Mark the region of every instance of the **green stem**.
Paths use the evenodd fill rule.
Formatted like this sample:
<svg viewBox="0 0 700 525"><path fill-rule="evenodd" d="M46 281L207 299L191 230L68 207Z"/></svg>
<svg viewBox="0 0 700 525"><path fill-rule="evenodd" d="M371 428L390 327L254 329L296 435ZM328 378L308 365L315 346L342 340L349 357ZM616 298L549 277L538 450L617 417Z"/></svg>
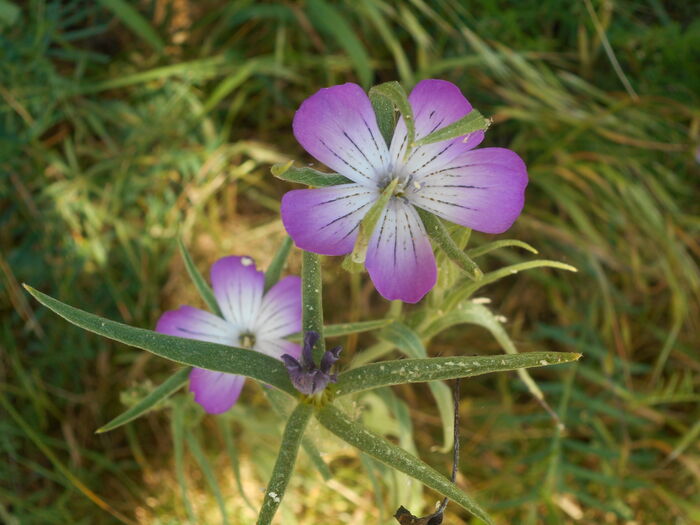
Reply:
<svg viewBox="0 0 700 525"><path fill-rule="evenodd" d="M280 504L285 492L294 467L304 432L313 410L310 404L300 403L291 414L284 432L277 459L275 463L271 477L265 492L263 504L258 517L257 525L266 525L270 524Z"/></svg>
<svg viewBox="0 0 700 525"><path fill-rule="evenodd" d="M322 289L322 278L320 260L319 255L309 252L304 251L302 262L302 299L303 303L302 320L303 332L313 331L317 332L320 336L319 340L314 350L314 358L316 362L320 362L320 360L325 351L325 346L323 320Z"/></svg>

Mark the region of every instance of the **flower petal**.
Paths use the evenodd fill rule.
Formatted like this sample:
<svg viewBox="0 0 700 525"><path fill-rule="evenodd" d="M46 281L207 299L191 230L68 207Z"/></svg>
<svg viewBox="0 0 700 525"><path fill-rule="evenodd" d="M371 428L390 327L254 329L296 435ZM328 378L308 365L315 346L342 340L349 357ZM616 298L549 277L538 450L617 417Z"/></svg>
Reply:
<svg viewBox="0 0 700 525"><path fill-rule="evenodd" d="M255 350L280 360L282 355L288 354L295 358L299 358L301 354L301 349L300 345L284 339L274 338L257 338L254 348Z"/></svg>
<svg viewBox="0 0 700 525"><path fill-rule="evenodd" d="M256 337L265 338L280 338L293 333L301 331L302 309L301 296L301 279L296 276L289 276L282 279L269 289L263 298L260 310L256 320L254 330Z"/></svg>
<svg viewBox="0 0 700 525"><path fill-rule="evenodd" d="M243 376L214 371L198 368L194 368L190 374L190 379L189 390L194 393L195 401L202 406L207 413L214 414L218 414L228 411L236 402L240 394L246 378Z"/></svg>
<svg viewBox="0 0 700 525"><path fill-rule="evenodd" d="M281 207L282 220L287 231L299 248L316 253L327 255L342 255L352 251L358 232L359 223L374 202L378 199L379 193L378 189L361 186L357 184L346 184L325 188L290 191L283 196Z"/></svg>
<svg viewBox="0 0 700 525"><path fill-rule="evenodd" d="M406 195L411 203L455 223L486 233L501 233L507 230L521 213L524 203L524 192L528 182L526 166L520 157L512 151L504 148L485 148L465 153L454 160L452 165L417 177L415 184L408 187Z"/></svg>
<svg viewBox="0 0 700 525"><path fill-rule="evenodd" d="M428 79L418 83L412 91L409 98L414 114L417 140L462 118L472 111L472 107L456 85L443 80ZM418 171L434 169L436 165L442 165L456 156L477 147L484 137L484 131L474 132L462 137L414 148L408 158L404 160L404 154L406 147L406 127L402 117L397 124L392 141L390 151L397 167L397 174L407 176Z"/></svg>
<svg viewBox="0 0 700 525"><path fill-rule="evenodd" d="M388 171L389 161L388 150L377 125L376 118L368 97L361 87L352 83L348 83L321 89L304 101L294 117L293 126L294 135L300 144L315 158L335 171L358 183L371 186Z"/></svg>
<svg viewBox="0 0 700 525"><path fill-rule="evenodd" d="M167 311L159 319L156 326L156 331L165 334L180 337L194 339L227 345L238 345L239 330L236 326L217 316L205 311L189 306L182 306L177 310Z"/></svg>
<svg viewBox="0 0 700 525"><path fill-rule="evenodd" d="M264 274L256 269L254 261L249 257L229 256L220 259L214 263L211 269L211 278L213 290L218 304L225 319L236 326L242 331L251 331L261 305L264 286Z"/></svg>
<svg viewBox="0 0 700 525"><path fill-rule="evenodd" d="M382 296L390 300L398 299L410 303L418 302L435 284L437 275L437 268L431 245L421 220L413 206L398 198L394 198L390 201L371 238L366 257L366 267L375 286Z"/></svg>

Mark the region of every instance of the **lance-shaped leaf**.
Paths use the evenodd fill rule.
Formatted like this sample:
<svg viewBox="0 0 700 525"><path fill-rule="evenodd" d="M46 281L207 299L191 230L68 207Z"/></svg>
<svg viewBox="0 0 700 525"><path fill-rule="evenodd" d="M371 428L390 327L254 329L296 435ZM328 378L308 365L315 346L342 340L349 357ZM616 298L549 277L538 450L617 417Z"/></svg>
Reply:
<svg viewBox="0 0 700 525"><path fill-rule="evenodd" d="M393 322L393 319L380 319L375 320L351 323L345 323L326 325L324 327L324 336L327 338L344 336L352 334L366 332L385 327ZM300 331L284 338L299 343L303 342L303 335Z"/></svg>
<svg viewBox="0 0 700 525"><path fill-rule="evenodd" d="M97 430L96 433L104 433L115 429L139 417L153 409L159 402L168 397L181 388L186 383L191 367L186 367L179 370L173 375L133 406Z"/></svg>
<svg viewBox="0 0 700 525"><path fill-rule="evenodd" d="M302 328L304 332L314 331L319 334L318 340L313 350L314 362L319 363L325 352L325 339L323 321L322 286L322 280L320 260L319 255L310 252L304 251L302 257Z"/></svg>
<svg viewBox="0 0 700 525"><path fill-rule="evenodd" d="M214 472L214 468L203 450L196 436L188 429L185 433L185 441L189 449L199 466L203 476L213 493L221 514L221 521L222 525L229 525L225 502L222 492Z"/></svg>
<svg viewBox="0 0 700 525"><path fill-rule="evenodd" d="M275 284L279 281L281 274L290 252L293 244L291 237L285 235L285 238L278 249L273 258L273 259L265 272L265 284L264 289L266 292Z"/></svg>
<svg viewBox="0 0 700 525"><path fill-rule="evenodd" d="M408 452L368 430L361 425L353 421L332 405L328 405L317 412L316 416L321 424L344 441L393 468L414 478L458 504L474 515L489 524L494 523L489 516L473 499L463 492L446 477Z"/></svg>
<svg viewBox="0 0 700 525"><path fill-rule="evenodd" d="M383 138L388 147L390 146L396 124L396 112L393 104L390 99L374 91L370 90L369 95L370 101L376 116L377 123Z"/></svg>
<svg viewBox="0 0 700 525"><path fill-rule="evenodd" d="M394 178L386 187L382 192L381 196L372 206L360 223L358 236L350 256L351 262L360 264L365 262L366 255L370 240L377 225L399 181L399 178Z"/></svg>
<svg viewBox="0 0 700 525"><path fill-rule="evenodd" d="M391 81L372 87L369 92L370 101L384 98L397 108L403 117L407 132L407 138L405 156L407 156L413 148L415 144L415 122L412 107L408 100L406 93L401 84L395 81Z"/></svg>
<svg viewBox="0 0 700 525"><path fill-rule="evenodd" d="M313 410L311 404L299 403L290 416L285 429L279 451L270 480L266 489L263 503L258 518L257 525L266 525L270 524L285 493L290 478L292 474L303 435Z"/></svg>
<svg viewBox="0 0 700 525"><path fill-rule="evenodd" d="M479 281L464 281L456 286L447 296L443 305L443 310L448 311L454 309L459 303L473 295L473 293L485 285L490 284L508 276L513 275L521 271L543 267L548 267L575 272L579 271L575 267L558 261L548 260L536 260L534 261L528 261L507 266L486 274Z"/></svg>
<svg viewBox="0 0 700 525"><path fill-rule="evenodd" d="M431 213L420 208L416 208L429 235L433 238L448 257L460 268L465 271L470 278L477 281L483 277L483 273L478 266L455 242L440 219Z"/></svg>
<svg viewBox="0 0 700 525"><path fill-rule="evenodd" d="M526 250L534 254L539 254L538 250L529 244L519 240L511 239L504 239L502 240L494 241L469 250L467 250L467 255L473 258L476 258L498 249L512 247L518 247Z"/></svg>
<svg viewBox="0 0 700 525"><path fill-rule="evenodd" d="M353 181L337 173L326 173L306 167L304 168L298 168L293 166L293 160L285 164L276 164L272 166L271 171L274 176L282 180L302 184L313 187L321 187L352 183Z"/></svg>
<svg viewBox="0 0 700 525"><path fill-rule="evenodd" d="M287 371L280 361L256 351L190 339L186 339L162 334L149 330L133 327L97 316L66 304L25 285L26 290L42 304L71 323L81 328L116 341L148 351L156 355L182 364L249 377L270 385L294 396L298 395L289 379Z"/></svg>
<svg viewBox="0 0 700 525"><path fill-rule="evenodd" d="M454 408L452 392L446 384L437 381L427 383L436 402L442 423L443 435L443 445L438 449L442 452L446 452L452 449L454 433ZM411 328L400 322L396 322L379 333L379 338L390 342L403 353L410 358L427 358L427 352L420 338Z"/></svg>
<svg viewBox="0 0 700 525"><path fill-rule="evenodd" d="M422 359L409 359L388 361L373 363L352 369L339 375L335 393L340 396L384 386L471 377L488 373L559 364L578 360L582 354L576 353L542 352L532 352L516 355L437 357Z"/></svg>
<svg viewBox="0 0 700 525"><path fill-rule="evenodd" d="M190 254L181 238L179 238L177 243L187 271L193 283L204 301L211 312L220 317L223 317L219 307L213 292L211 288L195 265Z"/></svg>
<svg viewBox="0 0 700 525"><path fill-rule="evenodd" d="M487 119L477 110L473 109L468 114L459 120L439 129L417 141L415 145L420 146L443 141L466 135L475 131L487 129L491 125L491 120Z"/></svg>
<svg viewBox="0 0 700 525"><path fill-rule="evenodd" d="M495 315L486 306L470 301L466 301L457 309L436 318L423 332L424 337L428 339L453 326L467 323L481 326L490 332L506 353L511 354L517 354L518 350ZM530 392L542 405L549 414L560 424L562 424L558 416L551 408L546 401L543 393L526 369L518 369L517 372L520 378L525 384Z"/></svg>

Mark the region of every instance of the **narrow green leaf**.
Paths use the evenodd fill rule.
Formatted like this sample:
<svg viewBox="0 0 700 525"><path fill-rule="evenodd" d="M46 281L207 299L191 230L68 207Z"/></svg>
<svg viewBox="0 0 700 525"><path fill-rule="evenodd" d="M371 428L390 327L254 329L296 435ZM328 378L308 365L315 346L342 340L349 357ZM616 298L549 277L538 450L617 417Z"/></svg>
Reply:
<svg viewBox="0 0 700 525"><path fill-rule="evenodd" d="M181 388L186 383L191 367L186 367L180 369L136 404L97 430L96 433L104 433L115 429L139 417L153 409L159 402L168 397Z"/></svg>
<svg viewBox="0 0 700 525"><path fill-rule="evenodd" d="M559 364L578 360L582 354L574 353L542 352L531 352L523 354L512 355L436 357L424 359L409 359L388 361L373 363L349 370L340 374L336 386L336 395L342 396L361 391L397 384L425 382L477 376L488 373Z"/></svg>
<svg viewBox="0 0 700 525"><path fill-rule="evenodd" d="M198 523L190 501L185 470L185 460L184 437L185 432L184 413L184 407L182 402L176 402L173 406L171 421L171 429L173 442L176 476L180 489L182 502L183 502L190 523Z"/></svg>
<svg viewBox="0 0 700 525"><path fill-rule="evenodd" d="M390 147L396 123L396 111L393 104L389 99L370 90L369 96L376 118L378 126L387 147Z"/></svg>
<svg viewBox="0 0 700 525"><path fill-rule="evenodd" d="M370 100L379 98L383 98L389 101L392 105L398 109L404 120L406 127L407 133L405 157L408 156L415 145L415 122L412 107L409 102L405 91L401 85L395 81L391 81L372 87L369 92Z"/></svg>
<svg viewBox="0 0 700 525"><path fill-rule="evenodd" d="M293 244L292 239L287 235L278 249L265 273L265 291L267 291L275 284L279 281L283 269Z"/></svg>
<svg viewBox="0 0 700 525"><path fill-rule="evenodd" d="M359 228L359 233L354 246L350 258L353 263L361 264L365 262L366 254L371 238L378 223L383 214L388 203L399 181L399 178L394 178L386 187L382 192L379 198L361 220Z"/></svg>
<svg viewBox="0 0 700 525"><path fill-rule="evenodd" d="M521 271L544 267L548 267L570 271L577 272L576 268L572 266L558 261L548 260L534 260L510 265L488 273L479 281L464 281L456 286L447 296L443 305L443 309L447 311L454 309L459 303L473 295L477 290L486 285L490 284L508 276L513 275Z"/></svg>
<svg viewBox="0 0 700 525"><path fill-rule="evenodd" d="M211 312L220 317L223 317L213 291L195 265L192 258L183 241L182 238L178 238L178 246L187 271L197 290Z"/></svg>
<svg viewBox="0 0 700 525"><path fill-rule="evenodd" d="M352 323L345 323L328 325L324 326L324 334L326 338L346 336L352 334L366 332L385 327L394 321L391 319L381 319L375 320ZM303 335L300 331L285 338L288 340L299 343L303 341Z"/></svg>
<svg viewBox="0 0 700 525"><path fill-rule="evenodd" d="M479 505L447 478L408 452L375 434L350 419L333 405L327 405L315 414L321 424L344 441L393 468L414 478L458 504L474 515L489 524L493 523L490 517Z"/></svg>
<svg viewBox="0 0 700 525"><path fill-rule="evenodd" d="M266 489L263 504L258 517L257 525L266 525L270 524L285 493L287 485L292 474L303 435L313 410L310 404L300 403L291 414L285 428L277 459L273 468L272 474Z"/></svg>
<svg viewBox="0 0 700 525"><path fill-rule="evenodd" d="M307 12L314 26L328 37L334 39L345 51L352 62L361 84L366 88L372 83L373 72L370 65L372 62L362 42L356 35L356 30L346 22L346 16L342 15L331 3L320 0L307 0L308 7Z"/></svg>
<svg viewBox="0 0 700 525"><path fill-rule="evenodd" d="M429 235L433 238L448 257L460 268L465 271L470 278L477 281L483 277L483 273L478 266L455 242L440 219L431 213L420 208L416 208Z"/></svg>
<svg viewBox="0 0 700 525"><path fill-rule="evenodd" d="M295 396L299 394L290 382L287 371L281 362L264 354L255 351L196 340L180 338L130 326L103 318L68 305L25 285L26 290L42 304L76 326L119 342L149 351L154 354L182 364L218 371L242 375L255 379Z"/></svg>
<svg viewBox="0 0 700 525"><path fill-rule="evenodd" d="M318 364L325 351L325 339L323 321L322 284L322 280L320 259L319 255L309 252L303 251L302 258L302 327L304 332L313 331L317 332L320 337L314 349L314 358Z"/></svg>
<svg viewBox="0 0 700 525"><path fill-rule="evenodd" d="M375 471L375 461L372 457L360 452L359 456L360 461L368 476L371 482L375 505L378 511L379 517L378 525L382 525L383 522L381 518L385 513L384 507L383 490Z"/></svg>
<svg viewBox="0 0 700 525"><path fill-rule="evenodd" d="M293 160L285 164L276 164L271 167L271 173L276 177L282 180L302 184L313 187L325 187L352 183L353 181L337 173L326 173L306 167L304 168L298 168L293 166Z"/></svg>
<svg viewBox="0 0 700 525"><path fill-rule="evenodd" d="M185 434L185 439L190 451L197 462L203 474L206 481L213 493L220 511L223 525L228 525L228 519L224 499L212 467L197 439L191 432L187 431Z"/></svg>
<svg viewBox="0 0 700 525"><path fill-rule="evenodd" d="M529 244L522 241L511 239L505 239L488 243L478 247L468 250L467 255L473 258L476 258L501 248L514 247L522 248L534 254L539 254L538 250Z"/></svg>
<svg viewBox="0 0 700 525"><path fill-rule="evenodd" d="M142 39L152 46L155 50L161 52L164 48L164 44L160 37L146 19L128 2L124 0L98 0L105 8L109 10L137 35Z"/></svg>
<svg viewBox="0 0 700 525"><path fill-rule="evenodd" d="M490 126L491 121L482 116L481 113L474 109L459 120L435 131L417 141L415 145L420 146L430 144L460 137L479 130L485 130Z"/></svg>
<svg viewBox="0 0 700 525"><path fill-rule="evenodd" d="M518 350L497 318L486 306L469 301L466 301L457 309L436 318L423 332L424 337L431 338L450 327L460 324L476 324L488 330L507 354L517 354ZM530 392L542 405L558 424L562 424L559 418L546 401L542 391L526 369L518 369L517 372L520 378L525 384Z"/></svg>
<svg viewBox="0 0 700 525"><path fill-rule="evenodd" d="M443 435L443 445L438 449L443 453L452 450L454 439L454 406L452 392L446 384L436 381L427 383L438 407L442 425ZM427 352L418 335L409 327L399 322L395 322L379 334L380 339L389 341L408 357L415 358L427 358Z"/></svg>

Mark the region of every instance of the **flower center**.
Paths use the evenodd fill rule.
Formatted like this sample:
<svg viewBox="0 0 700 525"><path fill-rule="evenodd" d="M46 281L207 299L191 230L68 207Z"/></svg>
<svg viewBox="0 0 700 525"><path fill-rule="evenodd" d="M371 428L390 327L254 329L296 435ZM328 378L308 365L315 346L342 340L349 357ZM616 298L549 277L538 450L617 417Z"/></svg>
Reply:
<svg viewBox="0 0 700 525"><path fill-rule="evenodd" d="M254 347L256 340L255 335L251 333L247 332L239 335L239 342L240 346L244 348L251 349Z"/></svg>

